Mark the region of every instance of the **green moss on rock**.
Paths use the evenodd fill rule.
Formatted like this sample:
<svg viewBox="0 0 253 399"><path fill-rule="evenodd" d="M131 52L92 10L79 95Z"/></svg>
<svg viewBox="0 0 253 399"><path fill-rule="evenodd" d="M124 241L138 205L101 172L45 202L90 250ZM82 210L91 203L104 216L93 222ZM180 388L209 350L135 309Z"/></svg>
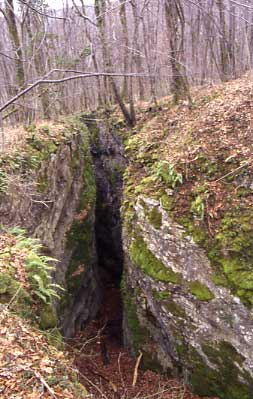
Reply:
<svg viewBox="0 0 253 399"><path fill-rule="evenodd" d="M18 313L23 313L27 307L29 308L32 301L30 296L24 289L18 281L16 281L14 277L8 274L4 273L0 273L0 303L6 304L15 299L13 306L17 309Z"/></svg>
<svg viewBox="0 0 253 399"><path fill-rule="evenodd" d="M83 280L83 277L92 260L93 254L94 228L94 209L96 201L96 187L94 170L89 148L89 138L87 128L82 126L83 131L82 140L82 151L81 155L83 159L83 169L82 173L83 185L79 201L78 214L67 235L67 248L73 250L66 276L67 288L66 298L79 288ZM62 303L66 302L64 299Z"/></svg>
<svg viewBox="0 0 253 399"><path fill-rule="evenodd" d="M147 216L149 221L155 229L160 229L162 225L162 215L158 208L157 207L153 207L152 210L151 210L147 212Z"/></svg>
<svg viewBox="0 0 253 399"><path fill-rule="evenodd" d="M180 283L181 279L181 275L179 273L175 273L171 268L167 267L153 255L153 254L147 247L144 241L141 237L137 237L131 244L130 249L130 256L133 262L146 274L154 279L158 281L169 282L176 284Z"/></svg>
<svg viewBox="0 0 253 399"><path fill-rule="evenodd" d="M186 319L187 318L186 314L184 310L181 306L171 299L167 299L165 303L165 306L167 310L171 313L177 318L182 318Z"/></svg>
<svg viewBox="0 0 253 399"><path fill-rule="evenodd" d="M191 293L198 299L201 301L208 301L214 298L214 296L207 286L198 281L193 281L188 283Z"/></svg>
<svg viewBox="0 0 253 399"><path fill-rule="evenodd" d="M223 219L218 233L215 238L216 251L212 253L214 262L218 264L222 269L228 281L228 285L237 296L239 296L246 305L253 305L253 248L252 244L253 232L253 222L251 209L235 209L235 210L228 212Z"/></svg>
<svg viewBox="0 0 253 399"><path fill-rule="evenodd" d="M141 326L137 315L137 306L134 301L130 296L131 295L124 295L123 300L124 298L124 307L126 314L125 312L127 319L127 324L131 334L132 345L135 353L136 355L138 354L138 350L142 348L145 343L148 333L146 329Z"/></svg>
<svg viewBox="0 0 253 399"><path fill-rule="evenodd" d="M57 316L54 310L51 305L46 305L46 304L41 307L41 308L39 316L40 316L40 322L39 320L40 328L43 330L51 329L57 326L58 321Z"/></svg>
<svg viewBox="0 0 253 399"><path fill-rule="evenodd" d="M49 182L48 181L48 177L46 173L42 174L41 173L38 177L37 182L37 191L41 193L47 192L46 191L48 187Z"/></svg>
<svg viewBox="0 0 253 399"><path fill-rule="evenodd" d="M165 300L170 297L171 293L168 291L153 291L153 293L154 297L158 300L162 300L161 301Z"/></svg>
<svg viewBox="0 0 253 399"><path fill-rule="evenodd" d="M166 194L163 194L161 197L161 204L163 208L164 209L168 212L169 210L170 212L173 207L173 200L174 202L173 196L170 196Z"/></svg>
<svg viewBox="0 0 253 399"><path fill-rule="evenodd" d="M196 393L202 396L217 396L222 399L252 399L253 380L246 371L241 371L240 366L244 359L230 344L224 341L215 347L212 346L208 343L202 346L202 350L207 357L210 363L213 367L208 366L196 349L190 346L181 351L181 356L185 356L185 362L191 365L190 382Z"/></svg>

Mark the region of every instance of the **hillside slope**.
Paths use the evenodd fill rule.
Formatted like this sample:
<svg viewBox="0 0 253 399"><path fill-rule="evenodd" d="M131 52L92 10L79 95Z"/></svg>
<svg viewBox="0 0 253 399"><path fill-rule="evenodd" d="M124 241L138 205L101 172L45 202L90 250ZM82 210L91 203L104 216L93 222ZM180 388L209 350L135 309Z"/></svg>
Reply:
<svg viewBox="0 0 253 399"><path fill-rule="evenodd" d="M52 260L39 253L41 247L39 241L26 237L25 232L19 229L13 229L9 231L1 231L0 244L1 251L0 256L0 305L1 309L0 324L0 341L1 345L0 366L0 398L21 398L27 399L61 397L72 399L89 397L85 387L79 383L77 371L73 365L73 361L62 351L63 347L62 337L56 327L57 318L52 305L52 298L56 294L54 285L50 281L48 270L52 267ZM46 329L46 333L41 332L41 328Z"/></svg>
<svg viewBox="0 0 253 399"><path fill-rule="evenodd" d="M190 109L185 102L173 107L169 99L162 101L160 109L145 108L139 113L137 128L126 140L126 154L129 160L129 165L124 175L125 190L122 211L124 222L124 241L126 260L124 288L126 339L137 354L140 347L146 354L147 361L159 362L165 370L179 371L200 395L215 395L225 399L251 399L253 380L252 334L253 320L253 256L252 249L253 231L252 216L253 182L252 153L253 146L252 117L252 84L247 76L220 86L196 90L193 94L194 104Z"/></svg>

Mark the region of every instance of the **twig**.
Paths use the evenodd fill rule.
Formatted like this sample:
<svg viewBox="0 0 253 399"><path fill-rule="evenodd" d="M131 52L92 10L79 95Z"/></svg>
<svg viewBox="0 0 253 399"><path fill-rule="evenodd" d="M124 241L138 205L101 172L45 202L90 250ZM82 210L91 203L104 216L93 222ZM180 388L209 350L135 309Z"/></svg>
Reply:
<svg viewBox="0 0 253 399"><path fill-rule="evenodd" d="M247 160L245 163L237 168L230 172L218 179L213 182L216 183L220 181L221 180L222 180L228 176L232 175L233 174L244 167L250 164L249 160L248 162Z"/></svg>
<svg viewBox="0 0 253 399"><path fill-rule="evenodd" d="M92 386L101 394L101 398L103 398L108 399L107 395L105 395L99 387L91 381L91 380L78 370L78 375L79 373L82 378L83 378ZM70 368L75 371L77 370L75 368L74 370L71 366Z"/></svg>
<svg viewBox="0 0 253 399"><path fill-rule="evenodd" d="M24 0L20 0L20 2L27 6L29 8L36 13L42 16L46 16L45 17L54 19L63 20L69 21L69 18L64 17L60 17L52 15L49 14L41 11L34 7L29 3Z"/></svg>
<svg viewBox="0 0 253 399"><path fill-rule="evenodd" d="M138 374L138 370L143 354L143 353L139 351L140 354L139 355L137 359L134 371L133 380L132 387L135 387L137 382Z"/></svg>
<svg viewBox="0 0 253 399"><path fill-rule="evenodd" d="M53 201L49 201L35 200L31 199L31 202L37 203L41 203L42 204L46 207L48 208L50 207L46 204L48 203L53 203Z"/></svg>
<svg viewBox="0 0 253 399"><path fill-rule="evenodd" d="M86 346L95 340L101 337L101 333L102 333L106 326L106 324L104 324L98 331L96 335L97 336L95 336L91 338L86 340L79 351L77 352L81 353L82 353L82 352Z"/></svg>
<svg viewBox="0 0 253 399"><path fill-rule="evenodd" d="M53 397L56 399L57 399L57 397L52 389L47 383L43 377L38 372L34 371L35 376L36 376L48 391L51 395Z"/></svg>
<svg viewBox="0 0 253 399"><path fill-rule="evenodd" d="M16 298L22 287L21 285L20 285L13 296L12 297L8 304L7 304L0 317L0 322L2 322L9 309Z"/></svg>
<svg viewBox="0 0 253 399"><path fill-rule="evenodd" d="M170 389L165 389L154 393L146 396L139 397L138 399L148 399L156 397L159 395L161 395L165 393L171 392L172 391L171 387ZM133 398L133 399L137 399L135 398L137 397Z"/></svg>
<svg viewBox="0 0 253 399"><path fill-rule="evenodd" d="M120 360L121 362L122 352L120 352L118 358L118 367L120 378L121 378L121 382L125 389L125 382L123 377L122 374Z"/></svg>
<svg viewBox="0 0 253 399"><path fill-rule="evenodd" d="M184 391L182 391L179 399L184 399L184 397L186 392L186 388L184 385L183 390Z"/></svg>
<svg viewBox="0 0 253 399"><path fill-rule="evenodd" d="M88 366L87 365L87 370L89 371L96 376L100 377L103 380L108 383L108 384L112 389L114 392L115 393L119 392L118 391L117 386L109 379L103 375L98 372L97 372L93 370Z"/></svg>

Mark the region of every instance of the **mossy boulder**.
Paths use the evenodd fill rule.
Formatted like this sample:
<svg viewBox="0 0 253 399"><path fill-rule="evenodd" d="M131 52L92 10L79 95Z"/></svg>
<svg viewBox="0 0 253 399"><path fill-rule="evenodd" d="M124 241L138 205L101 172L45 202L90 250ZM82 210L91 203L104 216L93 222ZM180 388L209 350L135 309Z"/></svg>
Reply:
<svg viewBox="0 0 253 399"><path fill-rule="evenodd" d="M40 310L39 317L39 323L40 327L42 330L46 330L51 329L56 327L58 323L58 319L55 311L52 307L52 306L44 304L41 308Z"/></svg>
<svg viewBox="0 0 253 399"><path fill-rule="evenodd" d="M164 265L161 261L156 258L153 254L147 247L142 237L137 237L132 242L129 250L130 256L135 265L139 267L144 273L156 280L159 281L175 283L179 283L181 279L180 273L176 273L169 267Z"/></svg>

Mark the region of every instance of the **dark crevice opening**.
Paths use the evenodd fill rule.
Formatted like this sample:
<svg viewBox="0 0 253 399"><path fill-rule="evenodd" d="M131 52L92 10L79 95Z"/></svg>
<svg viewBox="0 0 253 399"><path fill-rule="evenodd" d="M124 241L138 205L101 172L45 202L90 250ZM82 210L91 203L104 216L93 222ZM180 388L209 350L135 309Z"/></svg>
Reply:
<svg viewBox="0 0 253 399"><path fill-rule="evenodd" d="M118 345L122 345L123 338L122 325L123 312L122 311L122 303L120 287L123 270L123 262L122 227L120 211L123 187L123 171L125 167L125 160L123 152L123 146L117 134L109 129L105 124L96 125L97 133L96 139L91 148L95 170L95 174L97 191L95 217L95 229L97 260L98 270L101 287L101 294L102 300L100 309L97 317L100 326L103 330L103 334L105 338L101 351L104 351L104 361L105 365L107 361L106 354L106 343L116 342Z"/></svg>

